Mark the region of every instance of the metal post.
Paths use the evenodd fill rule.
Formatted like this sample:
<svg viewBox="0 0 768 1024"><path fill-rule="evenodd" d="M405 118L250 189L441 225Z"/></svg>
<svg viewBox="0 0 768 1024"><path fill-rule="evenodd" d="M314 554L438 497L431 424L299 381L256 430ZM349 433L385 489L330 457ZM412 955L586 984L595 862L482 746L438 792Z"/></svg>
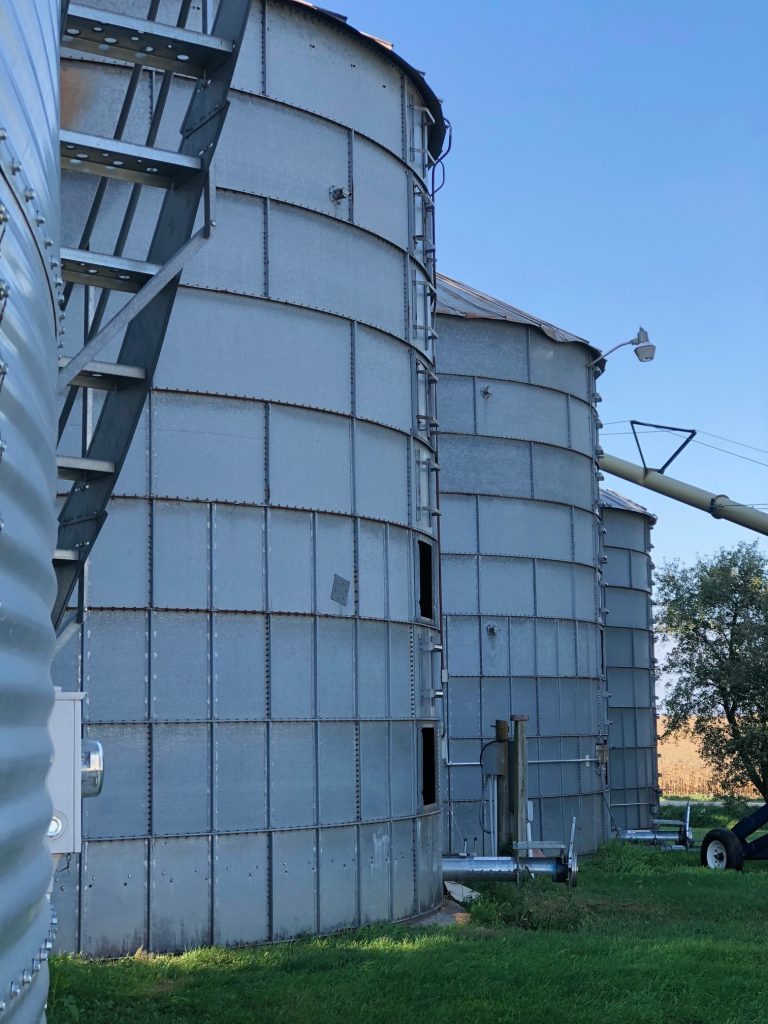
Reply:
<svg viewBox="0 0 768 1024"><path fill-rule="evenodd" d="M526 727L527 715L511 715L513 726L512 787L511 794L513 821L513 836L515 842L525 844L527 840L527 754ZM520 849L525 851L524 855L528 856L528 848L524 846Z"/></svg>
<svg viewBox="0 0 768 1024"><path fill-rule="evenodd" d="M490 834L491 857L498 857L497 809L498 803L498 777L494 775L488 778L489 786Z"/></svg>
<svg viewBox="0 0 768 1024"><path fill-rule="evenodd" d="M509 723L504 720L495 720L495 737L500 749L499 774L497 778L497 852L505 847L509 842L511 837L510 822L510 774L509 751Z"/></svg>

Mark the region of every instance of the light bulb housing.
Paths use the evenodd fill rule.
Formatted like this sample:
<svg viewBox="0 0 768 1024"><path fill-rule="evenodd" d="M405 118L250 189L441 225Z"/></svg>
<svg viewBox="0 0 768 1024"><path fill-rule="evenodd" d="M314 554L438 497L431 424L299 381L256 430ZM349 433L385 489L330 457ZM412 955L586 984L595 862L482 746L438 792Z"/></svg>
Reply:
<svg viewBox="0 0 768 1024"><path fill-rule="evenodd" d="M631 345L639 361L644 362L649 362L654 359L656 348L654 344L650 343L648 333L643 327L639 327L637 334L634 338L620 343L616 345L604 352L588 364L591 368L599 363L604 363L605 358L620 348Z"/></svg>
<svg viewBox="0 0 768 1024"><path fill-rule="evenodd" d="M634 351L639 361L644 362L648 362L653 360L655 356L656 346L650 342L645 344L640 344L635 346Z"/></svg>

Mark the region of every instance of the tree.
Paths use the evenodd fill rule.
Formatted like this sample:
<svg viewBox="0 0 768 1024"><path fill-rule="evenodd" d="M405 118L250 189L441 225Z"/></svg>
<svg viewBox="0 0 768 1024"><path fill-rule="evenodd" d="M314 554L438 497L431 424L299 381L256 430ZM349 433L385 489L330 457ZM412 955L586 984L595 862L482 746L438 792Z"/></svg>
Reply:
<svg viewBox="0 0 768 1024"><path fill-rule="evenodd" d="M674 678L664 707L668 716L667 733L690 731L698 738L702 757L712 770L713 780L725 794L751 783L768 802L768 558L759 551L756 542L722 550L709 559L701 558L689 568L676 561L664 565L656 576L656 629L671 646L662 668Z"/></svg>

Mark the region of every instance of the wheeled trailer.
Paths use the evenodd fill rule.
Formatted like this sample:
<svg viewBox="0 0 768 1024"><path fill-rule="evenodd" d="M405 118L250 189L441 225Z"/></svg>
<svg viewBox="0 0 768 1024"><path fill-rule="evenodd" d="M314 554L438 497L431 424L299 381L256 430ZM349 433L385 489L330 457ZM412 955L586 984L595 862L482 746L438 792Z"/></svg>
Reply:
<svg viewBox="0 0 768 1024"><path fill-rule="evenodd" d="M742 870L745 860L753 860L768 859L768 832L751 841L747 839L768 823L768 802L735 824L732 829L718 828L709 831L703 839L701 847L701 865L716 870Z"/></svg>

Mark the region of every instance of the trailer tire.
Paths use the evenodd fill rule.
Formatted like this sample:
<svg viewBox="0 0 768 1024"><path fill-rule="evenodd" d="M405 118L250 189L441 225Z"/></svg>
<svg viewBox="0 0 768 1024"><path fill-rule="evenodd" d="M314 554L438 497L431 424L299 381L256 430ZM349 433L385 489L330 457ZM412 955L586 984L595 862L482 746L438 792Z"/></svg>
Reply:
<svg viewBox="0 0 768 1024"><path fill-rule="evenodd" d="M701 849L701 865L715 870L732 870L741 871L744 863L744 854L741 840L729 829L716 828L707 833L702 842Z"/></svg>

